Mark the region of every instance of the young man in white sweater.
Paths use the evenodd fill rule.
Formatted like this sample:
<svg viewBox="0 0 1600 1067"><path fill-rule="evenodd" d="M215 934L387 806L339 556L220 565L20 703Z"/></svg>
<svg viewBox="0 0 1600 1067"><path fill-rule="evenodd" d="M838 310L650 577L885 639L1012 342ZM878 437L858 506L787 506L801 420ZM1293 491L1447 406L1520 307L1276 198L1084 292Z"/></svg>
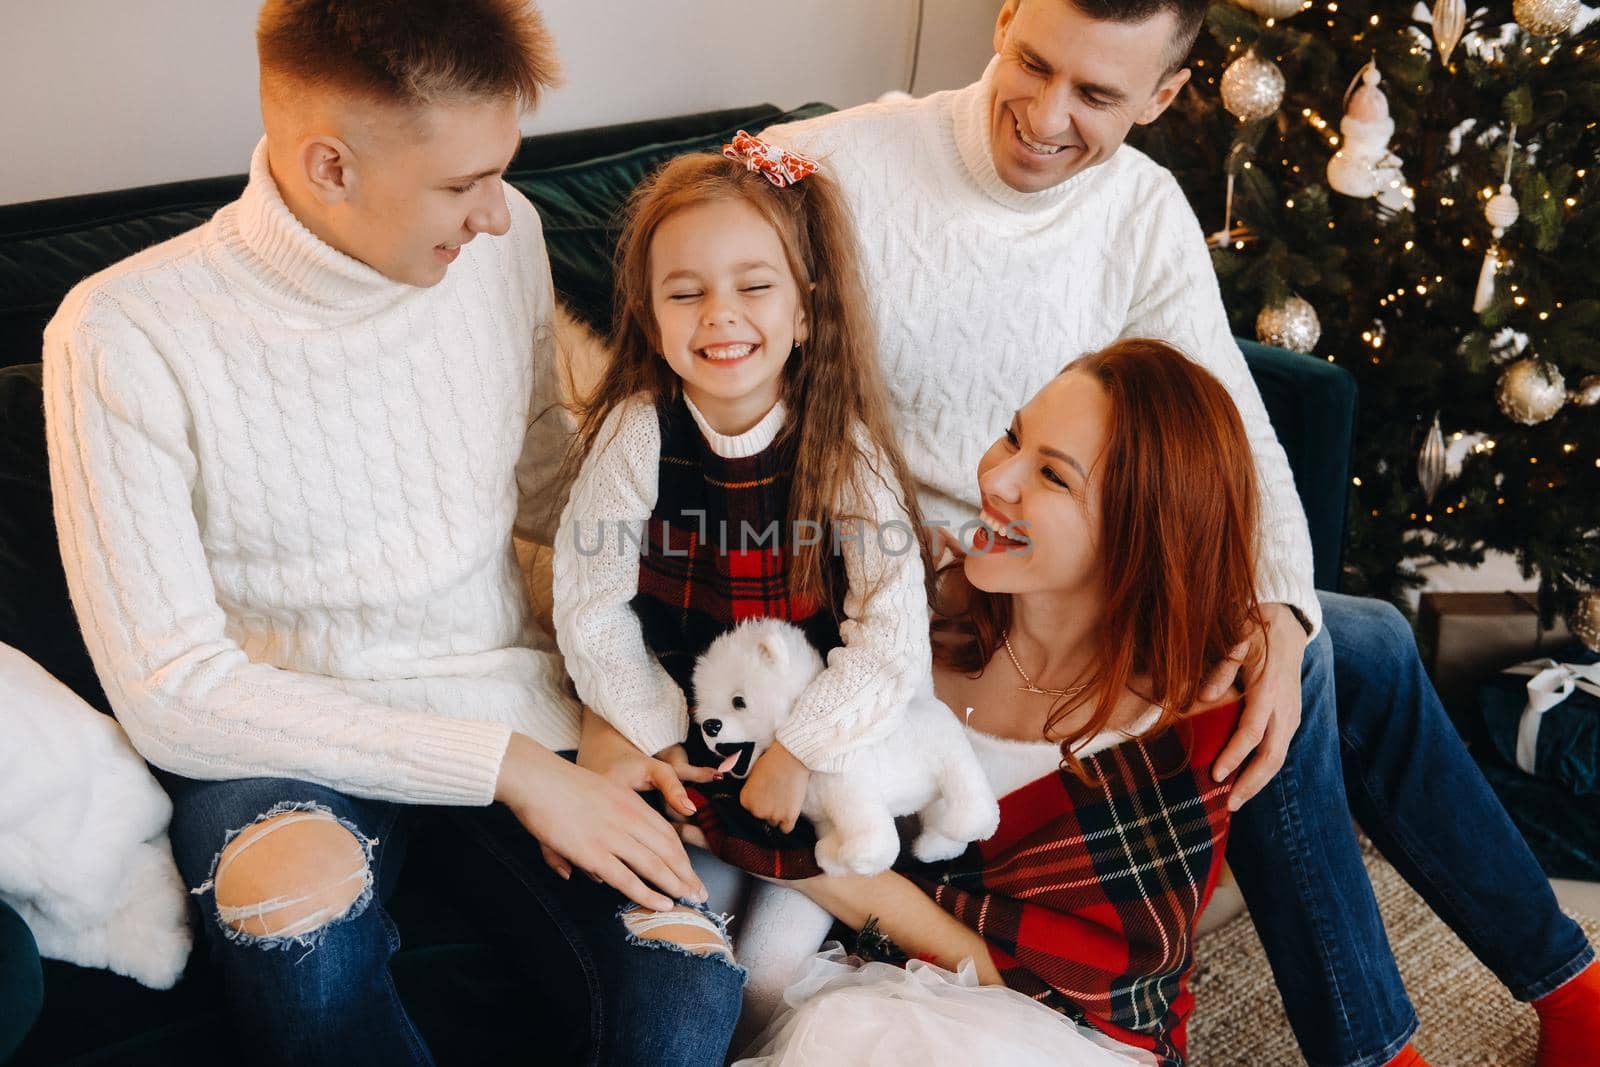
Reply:
<svg viewBox="0 0 1600 1067"><path fill-rule="evenodd" d="M518 116L554 78L552 47L537 14L521 0L268 0L258 29L264 126L244 195L197 229L126 260L75 287L45 333L45 384L51 477L65 569L87 644L121 724L174 796L173 851L197 898L243 1051L275 1063L430 1064L432 1055L398 999L387 963L399 941L384 909L409 838L426 833L448 850L461 904L526 960L530 986L565 1026L528 1034L530 1058L617 1064L721 1062L738 1008L740 981L714 921L673 901L705 897L672 829L635 794L556 755L577 748L579 716L556 657L530 627L511 532L551 523L560 506L547 477L562 439L542 411L557 398L549 268L535 209L500 178L519 145Z"/></svg>
<svg viewBox="0 0 1600 1067"><path fill-rule="evenodd" d="M1232 392L1254 445L1263 506L1258 588L1269 630L1218 671L1209 694L1214 700L1242 670L1247 709L1239 734L1216 763L1219 778L1250 759L1233 790L1235 816L1229 852L1308 1060L1317 1064L1380 1065L1404 1054L1416 1023L1390 954L1348 819L1352 805L1372 838L1520 999L1538 1001L1591 965L1594 955L1576 924L1562 916L1537 865L1462 746L1422 670L1408 626L1390 605L1315 591L1308 531L1289 467L1228 324L1200 226L1172 175L1123 141L1131 126L1155 121L1189 80L1182 64L1203 20L1207 0L1006 0L993 31L995 57L979 83L922 99L874 104L770 130L765 136L819 160L845 191L858 223L879 346L925 515L960 527L979 509L973 476L979 457L1024 402L1073 358L1125 336L1152 336L1173 343L1214 373ZM1050 648L1016 649L1033 676L1050 675ZM1558 1026L1544 1009L1547 1036Z"/></svg>

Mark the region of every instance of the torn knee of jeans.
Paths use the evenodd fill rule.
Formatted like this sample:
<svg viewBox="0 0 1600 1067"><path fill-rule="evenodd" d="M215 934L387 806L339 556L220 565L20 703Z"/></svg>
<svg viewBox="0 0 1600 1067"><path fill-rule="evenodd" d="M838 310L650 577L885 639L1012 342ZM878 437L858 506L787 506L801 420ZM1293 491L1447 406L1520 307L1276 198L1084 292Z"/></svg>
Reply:
<svg viewBox="0 0 1600 1067"><path fill-rule="evenodd" d="M229 833L213 864L210 879L192 891L197 895L212 891L217 921L230 941L267 948L296 946L314 948L330 924L362 914L373 894L372 855L378 840L366 837L358 828L321 805L307 802L278 804L245 826ZM306 840L308 847L320 848L315 860L297 877L247 871L253 853L266 838L287 833ZM248 891L233 883L241 870L248 874ZM328 828L338 827L330 837Z"/></svg>
<svg viewBox="0 0 1600 1067"><path fill-rule="evenodd" d="M646 947L669 949L700 957L716 957L730 964L734 964L734 954L727 930L728 917L698 906L682 905L666 912L658 912L635 905L627 905L619 913L628 942Z"/></svg>

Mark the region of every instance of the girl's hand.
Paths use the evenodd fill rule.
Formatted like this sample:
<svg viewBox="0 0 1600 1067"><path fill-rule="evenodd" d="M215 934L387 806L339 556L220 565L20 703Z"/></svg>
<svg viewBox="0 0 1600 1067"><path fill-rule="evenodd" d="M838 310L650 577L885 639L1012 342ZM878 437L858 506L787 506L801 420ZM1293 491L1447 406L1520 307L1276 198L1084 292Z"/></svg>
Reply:
<svg viewBox="0 0 1600 1067"><path fill-rule="evenodd" d="M682 781L707 782L713 779L714 769L693 767L688 762L682 745L671 746L654 759L642 753L619 731L590 709L584 708L577 764L617 784L637 792L660 791L671 810L692 816L696 808L682 787Z"/></svg>
<svg viewBox="0 0 1600 1067"><path fill-rule="evenodd" d="M740 794L740 803L751 814L786 833L793 830L800 815L811 772L780 743L774 743L757 759Z"/></svg>

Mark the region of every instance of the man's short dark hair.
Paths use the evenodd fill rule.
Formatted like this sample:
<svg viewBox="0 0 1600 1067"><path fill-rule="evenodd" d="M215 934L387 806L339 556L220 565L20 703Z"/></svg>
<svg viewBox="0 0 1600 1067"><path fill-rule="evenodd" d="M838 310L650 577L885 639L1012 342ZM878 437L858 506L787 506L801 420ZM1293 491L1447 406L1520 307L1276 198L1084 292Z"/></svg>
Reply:
<svg viewBox="0 0 1600 1067"><path fill-rule="evenodd" d="M530 0L266 0L258 19L257 40L263 83L288 82L302 88L344 91L391 103L414 105L463 98L515 97L523 107L533 107L542 91L556 82L558 69L550 36Z"/></svg>
<svg viewBox="0 0 1600 1067"><path fill-rule="evenodd" d="M1170 12L1174 15L1177 25L1173 35L1167 73L1172 73L1183 66L1203 25L1210 0L1065 0L1084 14L1096 20L1124 23L1139 23L1165 12Z"/></svg>

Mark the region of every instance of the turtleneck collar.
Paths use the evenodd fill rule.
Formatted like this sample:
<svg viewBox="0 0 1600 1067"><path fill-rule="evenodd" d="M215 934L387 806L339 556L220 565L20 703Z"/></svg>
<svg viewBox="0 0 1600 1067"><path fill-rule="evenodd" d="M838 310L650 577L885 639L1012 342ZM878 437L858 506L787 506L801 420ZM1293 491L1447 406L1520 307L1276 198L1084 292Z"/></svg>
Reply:
<svg viewBox="0 0 1600 1067"><path fill-rule="evenodd" d="M393 280L322 241L287 208L268 166L266 138L261 138L252 155L248 183L236 206L235 221L241 261L253 277L274 295L298 306L335 311L360 311L392 302L417 289Z"/></svg>
<svg viewBox="0 0 1600 1067"><path fill-rule="evenodd" d="M991 122L993 83L1000 56L993 57L979 81L952 93L951 112L952 130L964 173L983 194L1001 206L1020 213L1048 210L1060 205L1091 171L1087 169L1057 185L1035 193L1019 192L1004 183L995 168L991 151Z"/></svg>
<svg viewBox="0 0 1600 1067"><path fill-rule="evenodd" d="M685 393L684 400L701 433L714 453L724 459L748 458L763 451L771 445L784 425L786 415L785 406L781 400L752 428L739 435L723 435L714 429L691 399Z"/></svg>

